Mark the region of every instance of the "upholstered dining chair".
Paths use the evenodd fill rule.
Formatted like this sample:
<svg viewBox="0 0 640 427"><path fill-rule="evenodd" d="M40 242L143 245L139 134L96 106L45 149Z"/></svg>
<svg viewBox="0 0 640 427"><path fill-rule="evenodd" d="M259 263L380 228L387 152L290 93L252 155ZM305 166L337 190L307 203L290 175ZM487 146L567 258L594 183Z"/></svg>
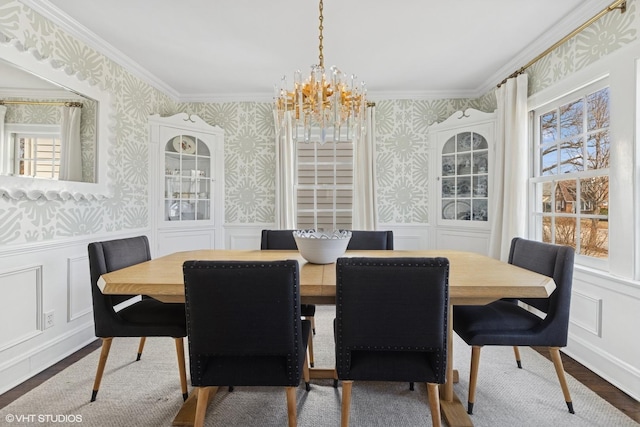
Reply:
<svg viewBox="0 0 640 427"><path fill-rule="evenodd" d="M289 426L296 426L296 391L302 374L309 391L309 369L306 362L306 347L310 330L310 320L301 320L300 311L299 266L296 260L278 261L187 261L183 264L191 381L197 392L195 427L203 425L211 391L215 394L219 386L230 384L237 386L285 386Z"/></svg>
<svg viewBox="0 0 640 427"><path fill-rule="evenodd" d="M525 308L515 300L505 299L481 306L455 306L453 310L453 329L472 349L469 386L468 413L472 414L475 401L475 394L481 346L492 345L513 346L518 367L522 368L517 346L548 346L569 412L573 415L574 411L559 350L567 344L568 328L574 260L574 248L529 240L521 238L514 238L511 243L508 263L554 278L556 288L549 298L523 299L518 300L544 314L540 316Z"/></svg>
<svg viewBox="0 0 640 427"><path fill-rule="evenodd" d="M108 295L101 292L97 283L100 276L109 272L147 261L151 259L147 236L136 237L89 243L88 247L95 334L102 339L102 347L92 393L91 400L95 402L112 342L113 337L141 337L136 360L140 360L146 337L173 337L175 341L183 400L188 398L186 375L184 346L183 339L186 335L186 321L184 303L164 303L142 295L142 299L116 311L116 306L135 297L128 295Z"/></svg>
<svg viewBox="0 0 640 427"><path fill-rule="evenodd" d="M386 231L352 230L351 229L352 235L346 250L394 250L393 231L390 230Z"/></svg>
<svg viewBox="0 0 640 427"><path fill-rule="evenodd" d="M352 230L352 236L348 245L347 250L393 250L393 231L372 231ZM297 246L293 234L293 230L262 230L261 239L261 250L296 250ZM311 321L313 334L315 334L315 318L316 306L313 304L301 304L301 315L306 319ZM309 362L311 367L314 367L313 341L310 337L309 344ZM336 387L338 383L333 383Z"/></svg>
<svg viewBox="0 0 640 427"><path fill-rule="evenodd" d="M261 234L261 250L297 250L297 246L293 234L294 230L270 230L264 229ZM316 306L313 304L301 304L301 316L305 319L310 321L313 334L315 334L315 316ZM313 341L311 336L308 343L309 356L308 360L311 367L314 367Z"/></svg>
<svg viewBox="0 0 640 427"><path fill-rule="evenodd" d="M348 426L352 387L353 381L381 381L426 382L433 426L441 426L439 394L439 384L444 383L446 375L449 261L445 258L338 258L336 269L336 318L334 322L334 329L336 344L336 367L338 378L342 380L342 395L341 426Z"/></svg>

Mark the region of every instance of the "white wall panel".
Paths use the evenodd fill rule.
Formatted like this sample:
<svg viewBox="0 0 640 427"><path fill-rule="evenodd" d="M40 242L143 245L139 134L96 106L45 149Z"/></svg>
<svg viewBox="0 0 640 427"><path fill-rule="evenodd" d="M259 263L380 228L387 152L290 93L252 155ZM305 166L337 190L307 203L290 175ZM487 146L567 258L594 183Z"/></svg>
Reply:
<svg viewBox="0 0 640 427"><path fill-rule="evenodd" d="M42 266L23 267L13 270L7 270L0 273L0 302L0 324L4 325L0 330L0 351L25 341L40 333L42 328Z"/></svg>
<svg viewBox="0 0 640 427"><path fill-rule="evenodd" d="M68 300L67 321L70 322L92 312L92 302L89 263L88 256L80 256L67 259L68 272L67 293Z"/></svg>
<svg viewBox="0 0 640 427"><path fill-rule="evenodd" d="M602 305L602 298L595 298L578 291L573 291L571 306L571 323L582 328L586 331L591 333L596 336L601 337Z"/></svg>
<svg viewBox="0 0 640 427"><path fill-rule="evenodd" d="M484 255L488 255L489 237L489 232L459 229L455 230L451 229L446 229L440 227L436 229L436 249L465 251L478 253Z"/></svg>

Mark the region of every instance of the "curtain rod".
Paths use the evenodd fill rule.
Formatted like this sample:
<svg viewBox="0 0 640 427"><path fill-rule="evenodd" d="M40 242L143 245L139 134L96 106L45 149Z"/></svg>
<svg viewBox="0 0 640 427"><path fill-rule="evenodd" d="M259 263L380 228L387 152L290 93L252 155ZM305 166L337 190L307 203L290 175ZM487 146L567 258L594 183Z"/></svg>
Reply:
<svg viewBox="0 0 640 427"><path fill-rule="evenodd" d="M51 105L58 106L77 107L82 108L83 104L80 102L72 102L50 101L18 101L0 100L0 105L16 104L35 105Z"/></svg>
<svg viewBox="0 0 640 427"><path fill-rule="evenodd" d="M516 77L521 74L527 69L562 44L608 13L619 8L622 14L626 12L626 0L616 0L607 7L577 28L530 61L525 65L504 79L497 86L498 88L511 78Z"/></svg>

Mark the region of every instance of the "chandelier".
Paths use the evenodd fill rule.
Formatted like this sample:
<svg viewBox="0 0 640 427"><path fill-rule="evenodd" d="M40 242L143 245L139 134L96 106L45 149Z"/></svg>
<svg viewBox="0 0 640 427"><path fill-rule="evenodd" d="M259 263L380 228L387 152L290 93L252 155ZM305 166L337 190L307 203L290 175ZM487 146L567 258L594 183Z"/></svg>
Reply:
<svg viewBox="0 0 640 427"><path fill-rule="evenodd" d="M357 140L364 131L364 120L366 104L366 88L364 82L357 83L355 74L348 77L335 66L331 66L329 76L325 75L323 49L323 0L319 1L319 64L311 66L310 76L303 81L300 69L294 73L293 89L287 87L286 75L282 79L280 87L276 85L274 111L276 125L281 131L285 131L290 120L294 141L317 142L323 144L328 141L340 142Z"/></svg>

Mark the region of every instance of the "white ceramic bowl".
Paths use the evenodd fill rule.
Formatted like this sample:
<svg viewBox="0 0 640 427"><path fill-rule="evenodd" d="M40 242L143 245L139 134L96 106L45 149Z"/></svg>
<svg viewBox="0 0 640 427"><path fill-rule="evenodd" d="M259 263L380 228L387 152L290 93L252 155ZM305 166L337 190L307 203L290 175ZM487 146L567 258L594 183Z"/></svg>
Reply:
<svg viewBox="0 0 640 427"><path fill-rule="evenodd" d="M311 263L318 264L327 264L336 262L337 258L343 255L351 238L352 233L346 230L327 233L317 232L313 230L295 230L293 234L297 246L300 253L304 259Z"/></svg>

